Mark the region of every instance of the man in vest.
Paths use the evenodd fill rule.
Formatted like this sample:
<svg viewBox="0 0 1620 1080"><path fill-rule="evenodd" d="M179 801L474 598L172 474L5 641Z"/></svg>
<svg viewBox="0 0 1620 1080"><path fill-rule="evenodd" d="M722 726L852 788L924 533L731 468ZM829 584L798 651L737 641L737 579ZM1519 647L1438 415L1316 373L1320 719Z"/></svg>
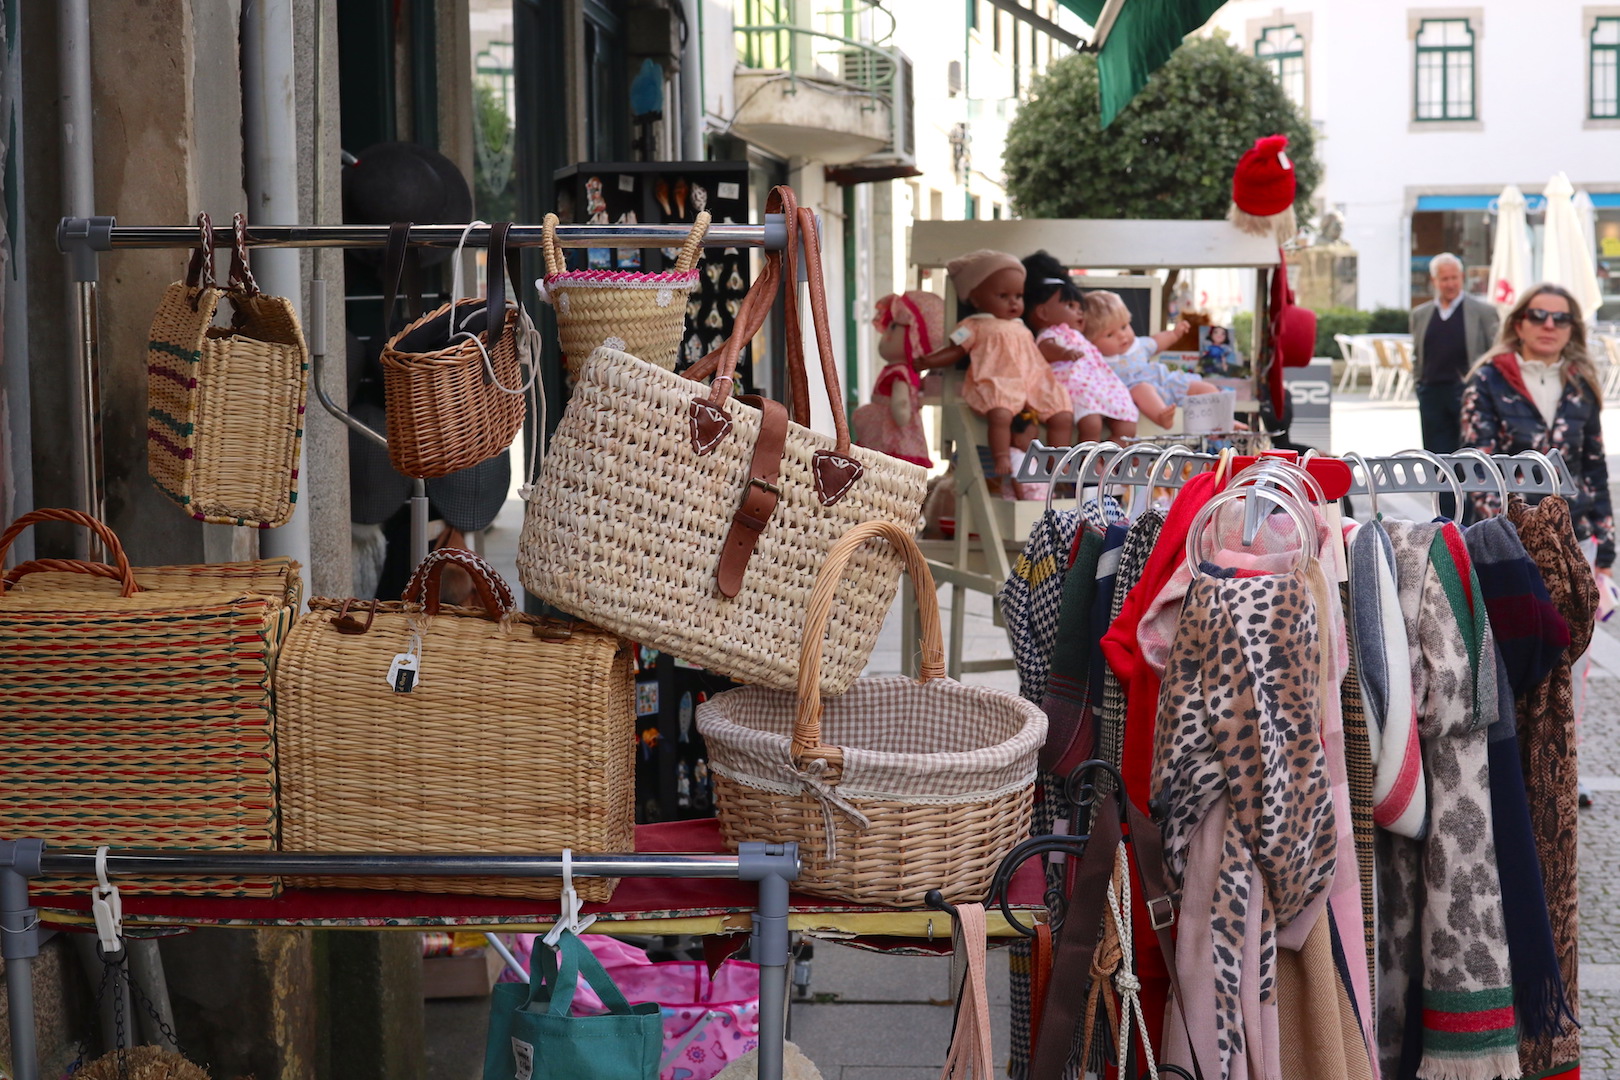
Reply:
<svg viewBox="0 0 1620 1080"><path fill-rule="evenodd" d="M1452 453L1461 446L1460 414L1464 383L1471 366L1493 345L1500 321L1494 306L1465 292L1463 263L1450 252L1434 256L1429 265L1434 298L1412 310L1410 321L1414 352L1414 371L1423 447L1437 453ZM1443 494L1440 508L1443 515L1454 518L1456 511L1451 494ZM1471 517L1471 502L1463 511Z"/></svg>

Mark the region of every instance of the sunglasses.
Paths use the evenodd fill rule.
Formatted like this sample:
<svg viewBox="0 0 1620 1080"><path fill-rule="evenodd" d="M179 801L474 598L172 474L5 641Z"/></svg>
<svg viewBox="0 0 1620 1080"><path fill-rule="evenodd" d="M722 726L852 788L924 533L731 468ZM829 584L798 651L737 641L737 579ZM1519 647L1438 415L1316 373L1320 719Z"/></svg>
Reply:
<svg viewBox="0 0 1620 1080"><path fill-rule="evenodd" d="M1549 322L1556 328L1565 328L1571 326L1573 322L1573 315L1568 312L1553 312L1538 308L1529 308L1523 317L1534 324L1545 325Z"/></svg>

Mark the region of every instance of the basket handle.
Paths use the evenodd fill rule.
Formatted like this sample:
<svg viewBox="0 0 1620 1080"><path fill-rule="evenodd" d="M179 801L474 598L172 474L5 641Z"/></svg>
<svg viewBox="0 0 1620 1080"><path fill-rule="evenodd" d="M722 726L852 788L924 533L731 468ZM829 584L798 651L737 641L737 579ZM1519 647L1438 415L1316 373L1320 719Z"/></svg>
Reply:
<svg viewBox="0 0 1620 1080"><path fill-rule="evenodd" d="M214 239L211 218L206 212L200 212L196 219L199 229L199 244L193 251L187 269L185 281L186 286L191 289L205 290L216 287L213 243ZM196 305L196 297L193 301L194 310Z"/></svg>
<svg viewBox="0 0 1620 1080"><path fill-rule="evenodd" d="M425 613L430 616L438 614L441 606L440 595L442 576L447 566L456 565L466 571L471 578L482 604L492 620L499 621L515 608L516 602L510 588L493 566L472 551L458 548L439 548L430 554L418 565L402 595L403 601L422 604Z"/></svg>
<svg viewBox="0 0 1620 1080"><path fill-rule="evenodd" d="M231 263L227 287L233 292L249 297L259 296L262 292L250 270L247 237L247 220L244 213L236 212L233 216L233 243Z"/></svg>
<svg viewBox="0 0 1620 1080"><path fill-rule="evenodd" d="M390 225L385 251L382 276L384 292L382 312L384 336L392 335L396 328L395 311L403 282L410 287L412 295L408 310L413 317L422 306L419 277L420 263L417 251L409 246L409 235L413 222L395 222ZM405 272L408 262L412 270L409 282L405 280Z"/></svg>
<svg viewBox="0 0 1620 1080"><path fill-rule="evenodd" d="M84 513L69 509L43 509L30 512L17 519L0 537L0 564L4 563L6 556L18 536L30 526L44 521L59 521L82 526L91 530L101 542L112 561L111 565L78 560L34 560L20 565L0 579L0 595L4 595L8 586L28 574L38 572L73 572L119 580L121 597L130 598L140 591L128 559L116 535L102 522Z"/></svg>
<svg viewBox="0 0 1620 1080"><path fill-rule="evenodd" d="M707 211L702 211L695 217L691 230L678 252L673 268L674 273L688 273L694 269L703 250L703 242L711 222L711 214Z"/></svg>
<svg viewBox="0 0 1620 1080"><path fill-rule="evenodd" d="M925 683L946 675L938 604L934 581L926 560L912 535L894 522L869 521L849 529L829 550L808 600L799 663L798 704L792 741L792 754L795 762L821 748L820 724L822 713L820 681L825 632L843 573L857 550L869 540L884 539L900 553L917 594L922 644L922 660L919 681Z"/></svg>
<svg viewBox="0 0 1620 1080"><path fill-rule="evenodd" d="M566 262L555 234L560 220L555 213L547 213L543 219L541 248L547 277L554 277L566 271Z"/></svg>

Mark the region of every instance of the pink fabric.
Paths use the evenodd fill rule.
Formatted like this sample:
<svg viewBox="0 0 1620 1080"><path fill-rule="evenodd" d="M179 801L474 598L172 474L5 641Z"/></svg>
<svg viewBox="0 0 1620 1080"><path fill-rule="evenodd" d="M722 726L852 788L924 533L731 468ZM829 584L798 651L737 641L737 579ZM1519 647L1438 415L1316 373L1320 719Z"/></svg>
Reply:
<svg viewBox="0 0 1620 1080"><path fill-rule="evenodd" d="M1004 409L1016 414L1028 408L1043 422L1057 414L1072 411L1072 404L1068 393L1050 370L1050 366L1036 347L1033 335L1022 321L999 319L979 313L964 319L951 336L951 340L968 351L970 364L963 386L963 398L974 411L982 415L996 409Z"/></svg>
<svg viewBox="0 0 1620 1080"><path fill-rule="evenodd" d="M591 933L581 937L631 1003L654 1001L663 1008L665 1061L659 1080L710 1080L740 1055L757 1048L759 1033L759 972L755 964L732 960L724 961L711 981L703 961L652 962L642 950L611 937ZM582 981L575 994L574 1015L595 1015L607 1012L598 995ZM537 935L517 934L514 953L525 965ZM518 981L513 973L505 969L500 980L504 982Z"/></svg>
<svg viewBox="0 0 1620 1080"><path fill-rule="evenodd" d="M920 412L920 376L905 362L887 364L878 377L870 401L856 409L852 418L852 437L856 444L926 467L932 466ZM892 411L892 391L897 382L911 387L911 405L909 422L904 425L897 424Z"/></svg>
<svg viewBox="0 0 1620 1080"><path fill-rule="evenodd" d="M1050 339L1077 355L1072 359L1051 363L1051 371L1069 392L1075 416L1100 414L1111 419L1135 422L1139 417L1139 411L1124 383L1105 360L1092 342L1072 326L1061 324L1048 327L1036 337L1037 346Z"/></svg>

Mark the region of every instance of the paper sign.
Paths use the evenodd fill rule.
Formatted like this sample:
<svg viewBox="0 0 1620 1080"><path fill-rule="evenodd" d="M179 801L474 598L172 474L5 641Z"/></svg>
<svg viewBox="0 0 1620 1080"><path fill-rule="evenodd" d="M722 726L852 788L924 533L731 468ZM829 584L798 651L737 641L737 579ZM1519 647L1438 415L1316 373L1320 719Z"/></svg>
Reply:
<svg viewBox="0 0 1620 1080"><path fill-rule="evenodd" d="M633 192L635 189L635 176L628 174L618 174L618 190L625 192Z"/></svg>
<svg viewBox="0 0 1620 1080"><path fill-rule="evenodd" d="M740 185L735 182L720 182L717 186L717 198L732 200L739 198L740 194Z"/></svg>

